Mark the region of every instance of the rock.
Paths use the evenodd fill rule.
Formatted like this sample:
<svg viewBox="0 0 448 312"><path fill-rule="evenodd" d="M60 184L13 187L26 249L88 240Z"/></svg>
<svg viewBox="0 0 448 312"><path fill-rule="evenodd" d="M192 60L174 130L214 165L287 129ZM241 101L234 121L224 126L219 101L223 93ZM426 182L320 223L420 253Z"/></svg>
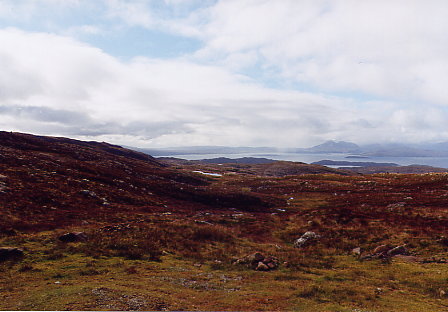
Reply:
<svg viewBox="0 0 448 312"><path fill-rule="evenodd" d="M268 263L272 262L273 263L277 263L279 262L278 259L272 256L267 256L269 257L265 257L263 261L264 263Z"/></svg>
<svg viewBox="0 0 448 312"><path fill-rule="evenodd" d="M271 270L277 269L279 265L279 260L276 258L271 256L267 256L262 262Z"/></svg>
<svg viewBox="0 0 448 312"><path fill-rule="evenodd" d="M16 247L0 247L0 262L10 260L17 260L21 259L24 255L24 254L23 250Z"/></svg>
<svg viewBox="0 0 448 312"><path fill-rule="evenodd" d="M392 257L398 255L407 255L408 253L408 252L405 246L403 244L402 246L398 246L387 251L387 256Z"/></svg>
<svg viewBox="0 0 448 312"><path fill-rule="evenodd" d="M273 270L277 268L278 266L279 265L273 262L269 262L265 265L271 270Z"/></svg>
<svg viewBox="0 0 448 312"><path fill-rule="evenodd" d="M274 257L270 256L266 257L262 254L258 252L251 254L239 259L234 260L233 263L234 265L238 265L240 264L245 265L250 268L260 271L267 271L277 269L280 263L278 259Z"/></svg>
<svg viewBox="0 0 448 312"><path fill-rule="evenodd" d="M377 247L376 247L373 252L372 255L377 255L381 254L386 253L391 249L393 248L392 246L388 245L381 245Z"/></svg>
<svg viewBox="0 0 448 312"><path fill-rule="evenodd" d="M270 268L265 264L263 262L259 262L255 270L260 271L269 271Z"/></svg>
<svg viewBox="0 0 448 312"><path fill-rule="evenodd" d="M261 254L262 253L257 252L255 253L254 253L245 257L248 263L257 263L264 260L265 257Z"/></svg>
<svg viewBox="0 0 448 312"><path fill-rule="evenodd" d="M60 236L59 239L61 241L66 243L73 242L87 241L88 240L88 236L83 232L70 232L72 233L67 233Z"/></svg>
<svg viewBox="0 0 448 312"><path fill-rule="evenodd" d="M294 247L298 248L305 247L317 241L321 236L311 231L309 231L305 233L299 238L294 242Z"/></svg>
<svg viewBox="0 0 448 312"><path fill-rule="evenodd" d="M439 296L442 298L446 297L446 293L447 295L446 291L442 290L444 289L439 289Z"/></svg>
<svg viewBox="0 0 448 312"><path fill-rule="evenodd" d="M359 247L352 249L351 253L356 256L360 256L361 254L361 248Z"/></svg>

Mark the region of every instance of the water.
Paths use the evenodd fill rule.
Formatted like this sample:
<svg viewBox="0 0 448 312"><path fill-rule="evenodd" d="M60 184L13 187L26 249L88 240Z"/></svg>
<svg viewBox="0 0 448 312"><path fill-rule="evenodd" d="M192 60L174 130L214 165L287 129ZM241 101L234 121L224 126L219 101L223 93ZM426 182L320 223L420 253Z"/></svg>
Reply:
<svg viewBox="0 0 448 312"><path fill-rule="evenodd" d="M250 157L265 158L276 160L294 161L297 162L310 163L322 160L344 161L359 162L395 163L402 166L409 165L425 165L443 168L448 168L448 157L371 157L359 159L351 158L345 158L348 156L352 156L352 154L335 153L298 154L300 153L243 153L239 154L205 154L183 155L168 155L164 157L173 157L191 160L209 159L221 157L234 158Z"/></svg>

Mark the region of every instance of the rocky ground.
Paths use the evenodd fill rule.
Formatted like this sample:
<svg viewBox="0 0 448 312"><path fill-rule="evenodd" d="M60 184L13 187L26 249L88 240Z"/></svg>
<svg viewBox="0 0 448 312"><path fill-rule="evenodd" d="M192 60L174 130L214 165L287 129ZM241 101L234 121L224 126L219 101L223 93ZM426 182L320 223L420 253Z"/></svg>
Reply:
<svg viewBox="0 0 448 312"><path fill-rule="evenodd" d="M87 142L14 133L0 132L0 248L0 309L20 310L275 310L328 311L445 311L448 307L448 232L448 173L409 174L362 174L302 164L201 164L160 162L150 156L104 143Z"/></svg>

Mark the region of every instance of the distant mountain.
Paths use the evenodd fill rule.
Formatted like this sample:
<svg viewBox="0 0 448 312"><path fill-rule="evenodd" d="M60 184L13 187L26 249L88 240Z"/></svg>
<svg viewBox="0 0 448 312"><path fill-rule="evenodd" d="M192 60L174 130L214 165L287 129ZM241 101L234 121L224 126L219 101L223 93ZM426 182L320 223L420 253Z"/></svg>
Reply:
<svg viewBox="0 0 448 312"><path fill-rule="evenodd" d="M305 149L307 152L322 153L359 153L362 149L357 145L353 143L349 142L341 141L328 141L324 143L319 145L318 145Z"/></svg>

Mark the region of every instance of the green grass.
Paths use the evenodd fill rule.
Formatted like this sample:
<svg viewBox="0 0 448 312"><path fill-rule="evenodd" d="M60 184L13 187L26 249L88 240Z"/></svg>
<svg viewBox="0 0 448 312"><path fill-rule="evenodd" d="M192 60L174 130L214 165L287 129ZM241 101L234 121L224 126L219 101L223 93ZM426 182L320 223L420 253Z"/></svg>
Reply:
<svg viewBox="0 0 448 312"><path fill-rule="evenodd" d="M212 258L204 258L199 266L196 259L173 253L161 255L159 261L144 259L133 260L126 256L112 255L93 257L83 252L88 243L78 243L66 248L61 258L49 259L46 254L53 251L58 244L49 239L51 233L43 233L39 236L15 241L27 249L33 248L39 252L28 254L25 260L20 263L1 263L0 284L0 310L48 310L131 309L152 310L157 309L186 310L286 310L309 311L442 311L447 308L448 302L446 298L440 298L439 290L448 286L446 264L422 264L393 261L390 265L376 261L359 262L352 256L332 256L331 266L314 263L319 257L310 256L296 267L281 266L279 270L270 272L257 272L249 269L233 266L225 260L222 265L216 265ZM255 247L253 242L247 241L247 249ZM258 245L260 250L269 249L269 245Z"/></svg>

